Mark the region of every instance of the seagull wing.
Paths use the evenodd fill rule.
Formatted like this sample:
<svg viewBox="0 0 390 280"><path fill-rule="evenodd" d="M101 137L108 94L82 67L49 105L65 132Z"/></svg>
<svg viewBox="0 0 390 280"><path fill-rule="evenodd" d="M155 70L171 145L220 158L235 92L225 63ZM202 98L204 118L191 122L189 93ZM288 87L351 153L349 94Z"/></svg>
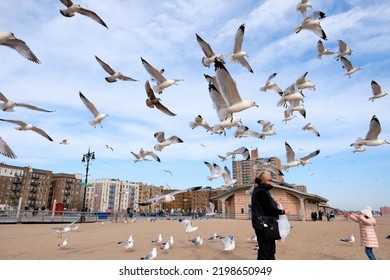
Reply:
<svg viewBox="0 0 390 280"><path fill-rule="evenodd" d="M22 40L15 38L11 38L1 44L8 47L9 47L15 50L21 55L27 59L36 63L39 64L41 63L34 53L31 50L26 43Z"/></svg>
<svg viewBox="0 0 390 280"><path fill-rule="evenodd" d="M160 144L161 143L167 140L165 138L165 133L162 131L158 131L160 132L156 132L154 135L154 136L157 140Z"/></svg>
<svg viewBox="0 0 390 280"><path fill-rule="evenodd" d="M320 152L320 150L317 150L309 154L304 157L301 157L300 160L305 161L313 157L317 156Z"/></svg>
<svg viewBox="0 0 390 280"><path fill-rule="evenodd" d="M319 53L323 53L325 49L322 41L320 39L317 43L318 54Z"/></svg>
<svg viewBox="0 0 390 280"><path fill-rule="evenodd" d="M347 45L344 41L339 39L338 42L339 52L345 52L347 49Z"/></svg>
<svg viewBox="0 0 390 280"><path fill-rule="evenodd" d="M9 101L8 100L0 91L0 101L5 102Z"/></svg>
<svg viewBox="0 0 390 280"><path fill-rule="evenodd" d="M82 8L78 10L78 14L79 13L88 17L89 17L94 20L108 29L108 27L104 21L94 12L93 11Z"/></svg>
<svg viewBox="0 0 390 280"><path fill-rule="evenodd" d="M99 112L98 111L92 102L89 101L81 92L80 90L79 95L82 101L85 105L91 112L95 117L99 115Z"/></svg>
<svg viewBox="0 0 390 280"><path fill-rule="evenodd" d="M145 60L141 57L142 64L143 64L147 72L156 80L158 84L161 83L166 80L164 76L161 73L161 72L156 69Z"/></svg>
<svg viewBox="0 0 390 280"><path fill-rule="evenodd" d="M0 137L0 154L1 154L7 157L15 159L16 157L16 156L12 150L4 140Z"/></svg>
<svg viewBox="0 0 390 280"><path fill-rule="evenodd" d="M154 106L161 111L166 114L170 116L175 116L176 114L172 112L159 101L158 100L155 96L155 95L150 85L149 81L148 80L145 84L145 88L148 98L152 101Z"/></svg>
<svg viewBox="0 0 390 280"><path fill-rule="evenodd" d="M291 162L295 160L295 153L291 147L287 142L285 142L285 146L286 152L287 162Z"/></svg>
<svg viewBox="0 0 390 280"><path fill-rule="evenodd" d="M344 64L344 68L348 71L352 69L353 68L352 65L351 61L346 58L342 56L341 58L340 58L343 64Z"/></svg>
<svg viewBox="0 0 390 280"><path fill-rule="evenodd" d="M24 107L32 110L44 112L55 112L53 111L47 110L33 105L22 103L15 103L16 106L20 107Z"/></svg>
<svg viewBox="0 0 390 280"><path fill-rule="evenodd" d="M147 151L146 150L145 155L148 155L152 157L157 161L160 162L160 158L152 151Z"/></svg>
<svg viewBox="0 0 390 280"><path fill-rule="evenodd" d="M212 49L210 45L205 41L197 34L196 33L196 38L202 50L206 57L211 57L215 55L215 54Z"/></svg>
<svg viewBox="0 0 390 280"><path fill-rule="evenodd" d="M53 140L43 129L36 127L32 127L31 130L39 134L47 139L51 141L53 141Z"/></svg>
<svg viewBox="0 0 390 280"><path fill-rule="evenodd" d="M374 95L375 97L375 95L379 95L381 92L381 88L379 84L373 80L372 79L371 85L372 91Z"/></svg>
<svg viewBox="0 0 390 280"><path fill-rule="evenodd" d="M96 59L101 66L108 74L113 75L115 72L109 65L100 59L96 56L95 57Z"/></svg>
<svg viewBox="0 0 390 280"><path fill-rule="evenodd" d="M3 121L16 124L22 127L26 126L28 124L24 122L19 120L12 120L0 119L0 121Z"/></svg>
<svg viewBox="0 0 390 280"><path fill-rule="evenodd" d="M243 57L239 57L238 60L241 65L246 68L249 72L253 73L253 70L248 61Z"/></svg>
<svg viewBox="0 0 390 280"><path fill-rule="evenodd" d="M241 51L242 47L243 40L245 29L245 24L242 24L237 30L235 35L234 50L233 52L236 53Z"/></svg>
<svg viewBox="0 0 390 280"><path fill-rule="evenodd" d="M381 126L379 121L377 117L374 115L370 121L369 130L365 138L365 140L377 140L378 136L381 131Z"/></svg>
<svg viewBox="0 0 390 280"><path fill-rule="evenodd" d="M222 63L217 60L215 60L214 64L215 66L216 78L219 86L221 90L221 94L226 102L227 106L231 106L242 102L242 100L237 88L236 83L233 79L230 74L227 70L223 63Z"/></svg>
<svg viewBox="0 0 390 280"><path fill-rule="evenodd" d="M213 107L216 111L219 121L222 122L227 116L228 107L225 100L221 94L216 87L216 86L211 83L210 82L208 87L209 91L209 94L211 99L213 103Z"/></svg>

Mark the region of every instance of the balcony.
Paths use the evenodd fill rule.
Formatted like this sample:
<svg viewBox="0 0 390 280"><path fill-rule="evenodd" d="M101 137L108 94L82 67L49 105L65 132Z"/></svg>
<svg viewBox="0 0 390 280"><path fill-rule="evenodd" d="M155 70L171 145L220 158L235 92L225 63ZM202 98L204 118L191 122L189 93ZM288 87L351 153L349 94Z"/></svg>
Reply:
<svg viewBox="0 0 390 280"><path fill-rule="evenodd" d="M11 191L13 191L17 192L21 191L21 187L19 186L11 186Z"/></svg>
<svg viewBox="0 0 390 280"><path fill-rule="evenodd" d="M37 192L37 188L35 187L31 187L33 188L29 188L29 191L35 193Z"/></svg>
<svg viewBox="0 0 390 280"><path fill-rule="evenodd" d="M66 184L65 187L65 189L71 189L72 185L70 184Z"/></svg>
<svg viewBox="0 0 390 280"><path fill-rule="evenodd" d="M30 185L37 186L39 185L39 182L37 181L31 181Z"/></svg>

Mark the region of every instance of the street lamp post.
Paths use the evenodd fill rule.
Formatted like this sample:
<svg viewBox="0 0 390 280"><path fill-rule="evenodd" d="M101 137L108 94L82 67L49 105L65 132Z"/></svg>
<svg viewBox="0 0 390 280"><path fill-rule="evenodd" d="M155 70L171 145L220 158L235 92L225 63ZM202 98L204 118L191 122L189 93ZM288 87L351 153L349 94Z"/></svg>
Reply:
<svg viewBox="0 0 390 280"><path fill-rule="evenodd" d="M85 206L86 198L86 190L88 186L88 180L89 170L90 160L95 160L95 154L94 152L90 152L90 148L88 148L88 153L84 154L81 162L84 164L85 164L86 168L85 180L84 187L83 204L82 211L85 212L86 210Z"/></svg>

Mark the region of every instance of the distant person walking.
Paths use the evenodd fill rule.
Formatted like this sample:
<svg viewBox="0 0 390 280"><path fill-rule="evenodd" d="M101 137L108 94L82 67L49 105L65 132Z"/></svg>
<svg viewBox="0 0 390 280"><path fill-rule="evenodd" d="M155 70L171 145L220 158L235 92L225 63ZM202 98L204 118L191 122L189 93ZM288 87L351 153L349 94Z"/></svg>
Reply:
<svg viewBox="0 0 390 280"><path fill-rule="evenodd" d="M285 210L278 209L279 204L274 200L269 191L274 187L271 184L271 173L267 171L260 171L255 180L254 188L252 194L251 199L252 221L252 225L255 231L257 239L258 245L258 253L257 260L275 260L276 247L275 240L265 240L264 231L263 233L264 226L258 218L263 216L276 219L277 220L279 216L285 214Z"/></svg>
<svg viewBox="0 0 390 280"><path fill-rule="evenodd" d="M359 214L355 213L348 213L348 217L354 222L359 223L360 233L360 244L365 247L365 252L370 260L377 260L373 252L373 248L379 247L378 240L375 231L374 227L376 226L376 221L372 214L372 211L370 207L365 207L367 208L362 209Z"/></svg>

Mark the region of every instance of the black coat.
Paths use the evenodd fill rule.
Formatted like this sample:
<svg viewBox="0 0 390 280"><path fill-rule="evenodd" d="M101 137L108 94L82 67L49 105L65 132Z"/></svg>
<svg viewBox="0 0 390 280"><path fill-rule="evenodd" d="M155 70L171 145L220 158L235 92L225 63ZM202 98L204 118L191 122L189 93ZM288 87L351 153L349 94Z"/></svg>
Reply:
<svg viewBox="0 0 390 280"><path fill-rule="evenodd" d="M259 221L259 217L263 216L272 217L277 220L279 215L285 214L284 210L278 209L275 201L271 195L269 191L273 186L269 184L263 183L259 186L255 187L252 193L251 200L252 224L253 228L258 229L262 229L262 223Z"/></svg>

